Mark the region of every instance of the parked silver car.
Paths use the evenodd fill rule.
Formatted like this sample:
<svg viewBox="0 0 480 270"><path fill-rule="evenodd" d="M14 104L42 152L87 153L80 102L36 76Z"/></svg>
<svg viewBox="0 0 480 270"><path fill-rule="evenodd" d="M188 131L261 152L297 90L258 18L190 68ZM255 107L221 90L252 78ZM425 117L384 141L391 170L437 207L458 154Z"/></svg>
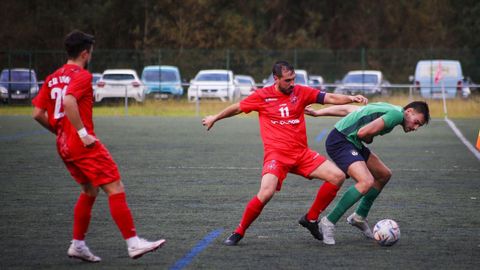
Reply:
<svg viewBox="0 0 480 270"><path fill-rule="evenodd" d="M255 85L255 81L254 81L253 77L246 75L235 75L235 82L238 88L239 88L240 96L247 96L254 92L257 89Z"/></svg>
<svg viewBox="0 0 480 270"><path fill-rule="evenodd" d="M381 71L371 70L359 70L348 72L342 80L340 85L334 90L334 93L356 95L354 94L371 95L375 95L380 94L384 95L388 93L386 88L389 84L385 79L383 74Z"/></svg>

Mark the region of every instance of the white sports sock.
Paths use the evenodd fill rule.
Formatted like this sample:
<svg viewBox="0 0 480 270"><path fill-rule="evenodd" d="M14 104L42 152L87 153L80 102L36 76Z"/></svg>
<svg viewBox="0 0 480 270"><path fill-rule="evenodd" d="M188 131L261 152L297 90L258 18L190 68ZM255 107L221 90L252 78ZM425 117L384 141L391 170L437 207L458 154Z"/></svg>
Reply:
<svg viewBox="0 0 480 270"><path fill-rule="evenodd" d="M354 214L355 214L354 218L358 219L357 220L363 221L367 218L365 218L359 215L355 212Z"/></svg>
<svg viewBox="0 0 480 270"><path fill-rule="evenodd" d="M74 246L74 247L78 248L86 246L86 244L84 240L77 240L73 239L72 242Z"/></svg>
<svg viewBox="0 0 480 270"><path fill-rule="evenodd" d="M136 236L126 239L127 246L128 248L135 247L138 245L139 237L137 236Z"/></svg>

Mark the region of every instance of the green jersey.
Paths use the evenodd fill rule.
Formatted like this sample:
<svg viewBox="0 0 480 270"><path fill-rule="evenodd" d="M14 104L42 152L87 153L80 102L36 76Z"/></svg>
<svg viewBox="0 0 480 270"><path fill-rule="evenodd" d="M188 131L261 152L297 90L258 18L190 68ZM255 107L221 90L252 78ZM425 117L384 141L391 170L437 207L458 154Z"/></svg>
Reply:
<svg viewBox="0 0 480 270"><path fill-rule="evenodd" d="M369 104L349 114L335 124L335 128L340 132L346 136L347 140L354 144L357 148L362 148L362 143L357 134L360 128L381 117L384 121L385 125L383 130L378 135L382 135L386 134L392 131L394 127L402 123L404 119L404 111L402 107L397 106L381 102Z"/></svg>

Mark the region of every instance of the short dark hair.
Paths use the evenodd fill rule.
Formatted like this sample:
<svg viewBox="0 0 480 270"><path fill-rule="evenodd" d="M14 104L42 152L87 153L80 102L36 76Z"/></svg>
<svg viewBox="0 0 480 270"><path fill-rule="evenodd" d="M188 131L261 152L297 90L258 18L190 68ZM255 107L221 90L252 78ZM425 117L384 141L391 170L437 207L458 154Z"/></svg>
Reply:
<svg viewBox="0 0 480 270"><path fill-rule="evenodd" d="M65 42L64 40L65 47L67 54L70 59L78 57L82 51L86 50L90 52L91 47L95 42L94 36L90 35L78 30L74 30L68 34L65 38Z"/></svg>
<svg viewBox="0 0 480 270"><path fill-rule="evenodd" d="M408 104L404 107L404 111L405 110L409 108L413 108L416 112L423 114L425 119L425 124L429 124L428 123L430 119L429 108L427 103L423 101L415 101Z"/></svg>
<svg viewBox="0 0 480 270"><path fill-rule="evenodd" d="M291 65L286 61L278 61L273 65L272 70L272 74L277 77L280 78L282 77L282 71L286 70L290 71L294 71L294 67Z"/></svg>

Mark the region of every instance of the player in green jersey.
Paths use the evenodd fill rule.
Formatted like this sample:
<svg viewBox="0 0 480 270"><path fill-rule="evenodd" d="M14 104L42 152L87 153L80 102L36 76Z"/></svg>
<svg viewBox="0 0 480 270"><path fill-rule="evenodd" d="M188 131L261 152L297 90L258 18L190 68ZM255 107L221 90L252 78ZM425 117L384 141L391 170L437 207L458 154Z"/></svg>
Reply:
<svg viewBox="0 0 480 270"><path fill-rule="evenodd" d="M334 235L335 225L348 209L358 201L362 199L355 212L346 219L348 223L360 229L367 238L374 238L366 218L373 203L383 188L388 182L392 174L390 169L383 163L379 157L368 149L364 144L371 144L375 136L389 133L400 124L405 132L411 132L428 123L430 119L428 104L421 101L414 101L403 108L387 103L372 103L362 107L351 105L339 105L317 110L307 107L305 113L312 116L346 116L336 123L335 127L330 133L326 141L326 149L328 154L336 164L347 176L351 176L357 183L348 189L332 211L328 215L323 217L320 222L323 234L323 243L331 245L335 244Z"/></svg>

